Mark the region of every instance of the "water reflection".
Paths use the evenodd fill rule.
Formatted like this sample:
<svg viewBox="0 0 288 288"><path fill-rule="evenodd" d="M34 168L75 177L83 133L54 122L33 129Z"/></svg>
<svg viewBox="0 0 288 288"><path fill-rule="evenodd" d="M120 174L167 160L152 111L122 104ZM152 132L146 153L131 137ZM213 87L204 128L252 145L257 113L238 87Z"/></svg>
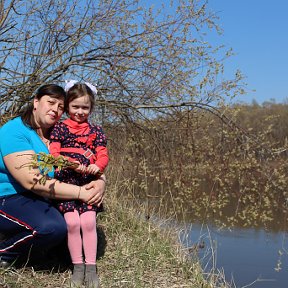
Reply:
<svg viewBox="0 0 288 288"><path fill-rule="evenodd" d="M251 229L217 230L214 226L205 225L205 226L195 224L183 226L180 236L181 242L187 247L195 247L195 243L201 243L199 253L203 266L207 272L212 270L216 262L216 269L224 268L226 278L228 282L234 282L235 287L268 288L287 288L288 274L288 234L284 232L269 233L261 229Z"/></svg>

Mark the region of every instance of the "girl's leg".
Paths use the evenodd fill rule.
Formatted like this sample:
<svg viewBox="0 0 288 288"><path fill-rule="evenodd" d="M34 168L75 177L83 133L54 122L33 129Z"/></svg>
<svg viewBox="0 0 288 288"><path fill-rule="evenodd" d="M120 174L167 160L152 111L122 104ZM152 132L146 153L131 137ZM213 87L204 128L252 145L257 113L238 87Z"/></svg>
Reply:
<svg viewBox="0 0 288 288"><path fill-rule="evenodd" d="M96 264L97 242L96 217L96 211L87 211L80 215L82 233L83 241L83 245L85 257L85 283L86 287L92 288L96 288L100 287L100 283L96 271Z"/></svg>
<svg viewBox="0 0 288 288"><path fill-rule="evenodd" d="M83 262L82 247L82 242L80 226L80 219L78 211L74 210L73 212L66 212L64 215L67 224L68 232L68 247L73 265L73 273L71 279L71 287L80 287L83 283L84 279L85 267Z"/></svg>
<svg viewBox="0 0 288 288"><path fill-rule="evenodd" d="M80 215L81 227L82 230L83 244L85 259L85 264L96 264L97 242L96 218L96 212L94 211L86 211Z"/></svg>
<svg viewBox="0 0 288 288"><path fill-rule="evenodd" d="M24 193L1 198L0 199L0 231L5 235L5 239L0 242L0 260L6 261L12 263L18 258L26 259L32 253L37 254L36 253L56 246L63 241L67 234L66 224L60 212L47 201L43 198L31 193Z"/></svg>
<svg viewBox="0 0 288 288"><path fill-rule="evenodd" d="M67 224L68 234L68 246L71 258L73 264L79 264L83 263L82 246L82 241L80 229L81 229L80 224L80 219L79 214L77 210L72 211L74 212L66 212L64 215L65 220Z"/></svg>

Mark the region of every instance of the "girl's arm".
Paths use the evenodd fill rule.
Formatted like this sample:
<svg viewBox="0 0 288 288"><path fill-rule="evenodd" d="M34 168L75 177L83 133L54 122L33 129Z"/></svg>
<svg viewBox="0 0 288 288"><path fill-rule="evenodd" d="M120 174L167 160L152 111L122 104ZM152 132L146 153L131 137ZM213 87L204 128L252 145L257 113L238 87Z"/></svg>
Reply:
<svg viewBox="0 0 288 288"><path fill-rule="evenodd" d="M49 153L55 157L57 157L61 155L61 143L59 142L51 142L49 146ZM62 157L64 157L69 161L74 163L81 164L77 161L75 161L75 159L70 157L64 156Z"/></svg>
<svg viewBox="0 0 288 288"><path fill-rule="evenodd" d="M94 155L95 163L102 173L104 171L108 164L109 160L107 145L107 138L101 126L98 125L93 128L96 130L96 137L94 141L94 146L96 147L95 152L96 158Z"/></svg>
<svg viewBox="0 0 288 288"><path fill-rule="evenodd" d="M28 150L9 154L3 158L5 164L8 170L11 174L14 179L27 190L30 190L34 193L44 197L58 199L79 199L89 204L97 204L99 201L99 194L103 194L105 189L105 185L104 181L94 181L88 188L87 190L84 186L80 186L69 184L64 183L54 179L49 179L43 184L38 181L43 177L38 168L32 168L28 165L31 163L31 155L36 153L32 150Z"/></svg>
<svg viewBox="0 0 288 288"><path fill-rule="evenodd" d="M85 172L89 174L96 175L99 171L102 173L103 173L108 164L109 161L108 152L107 148L103 146L99 146L96 148L96 152L93 157L94 157L95 160L95 164L90 164L87 168ZM96 157L95 155L96 154Z"/></svg>
<svg viewBox="0 0 288 288"><path fill-rule="evenodd" d="M64 122L57 122L51 132L50 137L49 153L55 157L57 157L61 155L61 149L63 141L64 141L65 133L68 133L68 128L62 123ZM68 161L78 163L80 163L74 159L70 157L64 156Z"/></svg>
<svg viewBox="0 0 288 288"><path fill-rule="evenodd" d="M109 161L108 150L105 146L98 146L96 149L96 160L95 164L99 167L100 171L103 172L107 166Z"/></svg>

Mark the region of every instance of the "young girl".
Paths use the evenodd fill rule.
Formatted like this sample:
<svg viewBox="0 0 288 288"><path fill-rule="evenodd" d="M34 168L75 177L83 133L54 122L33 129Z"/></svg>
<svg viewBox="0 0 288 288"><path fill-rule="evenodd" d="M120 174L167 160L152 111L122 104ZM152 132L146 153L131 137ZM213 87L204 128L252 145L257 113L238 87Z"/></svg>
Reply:
<svg viewBox="0 0 288 288"><path fill-rule="evenodd" d="M73 80L66 82L65 90L67 94L65 106L66 111L70 118L56 124L50 136L50 153L54 156L64 155L72 162L76 162L79 166L74 169L67 169L55 172L55 177L64 182L79 185L83 185L89 182L103 172L108 163L107 141L101 127L92 125L88 122L88 118L94 106L94 96L97 92L96 87L87 82L83 84ZM58 207L63 214L67 224L68 230L68 246L72 262L74 266L71 282L72 287L80 287L85 280L86 287L99 287L99 280L96 271L97 238L96 225L96 213L101 210L102 202L95 206L91 206L79 201L67 201L58 203ZM83 258L82 248L84 252Z"/></svg>

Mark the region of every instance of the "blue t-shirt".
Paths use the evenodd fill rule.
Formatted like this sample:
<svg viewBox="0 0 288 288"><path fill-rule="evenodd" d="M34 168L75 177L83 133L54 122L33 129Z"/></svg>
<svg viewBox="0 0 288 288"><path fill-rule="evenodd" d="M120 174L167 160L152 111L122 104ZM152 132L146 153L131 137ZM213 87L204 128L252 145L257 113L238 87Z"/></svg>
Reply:
<svg viewBox="0 0 288 288"><path fill-rule="evenodd" d="M22 121L20 116L9 121L0 128L0 197L11 195L24 192L25 190L12 176L7 169L3 161L3 157L10 154L17 152L32 150L36 153L42 152L49 153L48 149L42 141L36 131L29 127L25 125ZM50 177L54 177L53 172L48 174Z"/></svg>

